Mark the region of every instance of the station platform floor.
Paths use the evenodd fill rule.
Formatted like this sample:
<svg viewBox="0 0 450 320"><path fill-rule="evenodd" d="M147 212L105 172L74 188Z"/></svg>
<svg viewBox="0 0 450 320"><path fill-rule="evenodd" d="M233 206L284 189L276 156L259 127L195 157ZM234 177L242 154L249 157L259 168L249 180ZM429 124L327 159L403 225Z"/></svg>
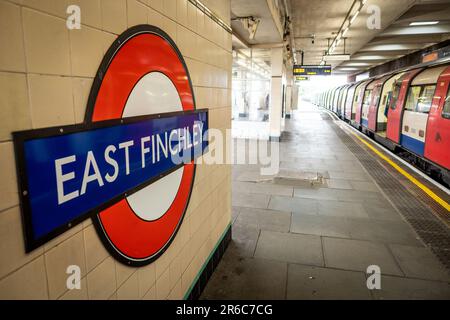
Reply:
<svg viewBox="0 0 450 320"><path fill-rule="evenodd" d="M341 124L324 111L303 101L290 120L286 120L286 127L280 143L280 170L287 172L301 172L318 176L317 183L293 183L277 180L267 181L267 177L260 176L259 165L233 165L232 197L233 213L231 242L202 294L201 299L450 299L449 268L450 233L444 217L448 211L433 203L417 188L364 145ZM381 289L368 290L366 282L368 265L379 265L381 273ZM448 195L430 185L431 188L448 201ZM417 176L425 185L429 182Z"/></svg>

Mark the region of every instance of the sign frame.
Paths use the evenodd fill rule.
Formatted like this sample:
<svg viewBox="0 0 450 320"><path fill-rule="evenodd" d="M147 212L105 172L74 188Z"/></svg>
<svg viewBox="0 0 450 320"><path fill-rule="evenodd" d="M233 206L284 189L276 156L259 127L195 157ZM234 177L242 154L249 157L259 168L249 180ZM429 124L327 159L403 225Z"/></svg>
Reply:
<svg viewBox="0 0 450 320"><path fill-rule="evenodd" d="M26 164L24 150L24 143L29 140L47 138L66 135L75 133L121 125L136 123L146 120L159 119L189 114L206 113L207 117L206 122L209 127L209 116L208 109L204 108L190 111L184 111L155 114L86 123L27 130L12 133L16 160L16 168L19 191L20 206L21 210L25 237L25 249L27 253L37 248L74 227L88 218L94 218L98 212L142 189L176 170L185 164L183 163L179 164L167 171L152 179L146 181L131 189L121 193L113 198L93 208L71 220L67 224L56 228L46 235L36 239L33 232L31 207L28 189L28 173L26 169ZM190 193L193 191L191 185ZM205 141L208 146L208 140ZM194 178L195 176L195 167L194 169ZM192 182L193 185L195 179Z"/></svg>

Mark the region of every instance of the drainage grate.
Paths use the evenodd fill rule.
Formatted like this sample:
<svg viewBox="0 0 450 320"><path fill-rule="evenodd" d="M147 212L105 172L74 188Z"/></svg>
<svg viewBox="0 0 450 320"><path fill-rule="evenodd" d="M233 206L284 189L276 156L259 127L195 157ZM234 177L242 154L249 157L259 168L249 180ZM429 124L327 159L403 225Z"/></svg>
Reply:
<svg viewBox="0 0 450 320"><path fill-rule="evenodd" d="M409 183L399 176L397 178L397 173L391 170L387 171L380 163L354 140L333 122L330 125L340 139L358 159L377 183L381 187L403 216L413 228L419 236L431 249L434 253L449 270L450 268L450 232L448 227L440 220L434 214L442 215L442 211L441 206L437 206L433 201L418 188L408 188L403 184ZM325 119L323 112L321 117ZM412 193L407 189L411 189ZM328 114L325 115L330 118Z"/></svg>

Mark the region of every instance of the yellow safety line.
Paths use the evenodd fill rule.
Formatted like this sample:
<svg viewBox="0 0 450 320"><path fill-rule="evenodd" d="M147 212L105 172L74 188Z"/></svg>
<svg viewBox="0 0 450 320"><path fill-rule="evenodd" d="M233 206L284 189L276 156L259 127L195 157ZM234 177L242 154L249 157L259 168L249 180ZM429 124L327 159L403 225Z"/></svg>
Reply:
<svg viewBox="0 0 450 320"><path fill-rule="evenodd" d="M399 166L378 150L363 139L353 132L350 132L369 148L377 155L388 163L399 172L413 183L422 190L435 201L438 203L448 211L450 211L450 204L448 203L437 195L431 190L411 175L404 170Z"/></svg>

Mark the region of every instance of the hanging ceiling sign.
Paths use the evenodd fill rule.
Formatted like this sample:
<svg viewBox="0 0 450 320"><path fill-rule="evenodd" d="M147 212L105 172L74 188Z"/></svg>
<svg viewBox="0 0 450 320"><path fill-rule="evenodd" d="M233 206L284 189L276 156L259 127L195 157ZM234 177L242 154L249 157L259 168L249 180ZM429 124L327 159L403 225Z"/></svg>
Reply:
<svg viewBox="0 0 450 320"><path fill-rule="evenodd" d="M102 62L92 87L83 124L15 132L13 136L15 147L27 252L32 250L86 219L92 217L96 229L106 247L118 260L129 265L144 265L156 259L170 244L182 222L192 189L195 171L195 159L202 155L207 147L208 110L196 110L191 82L183 57L169 36L156 27L143 25L130 28L114 42Z"/></svg>
<svg viewBox="0 0 450 320"><path fill-rule="evenodd" d="M331 75L331 66L323 65L325 66L317 65L295 65L293 69L293 75L296 76L305 76L324 75Z"/></svg>
<svg viewBox="0 0 450 320"><path fill-rule="evenodd" d="M295 76L295 81L308 81L309 79L309 77L305 76Z"/></svg>

